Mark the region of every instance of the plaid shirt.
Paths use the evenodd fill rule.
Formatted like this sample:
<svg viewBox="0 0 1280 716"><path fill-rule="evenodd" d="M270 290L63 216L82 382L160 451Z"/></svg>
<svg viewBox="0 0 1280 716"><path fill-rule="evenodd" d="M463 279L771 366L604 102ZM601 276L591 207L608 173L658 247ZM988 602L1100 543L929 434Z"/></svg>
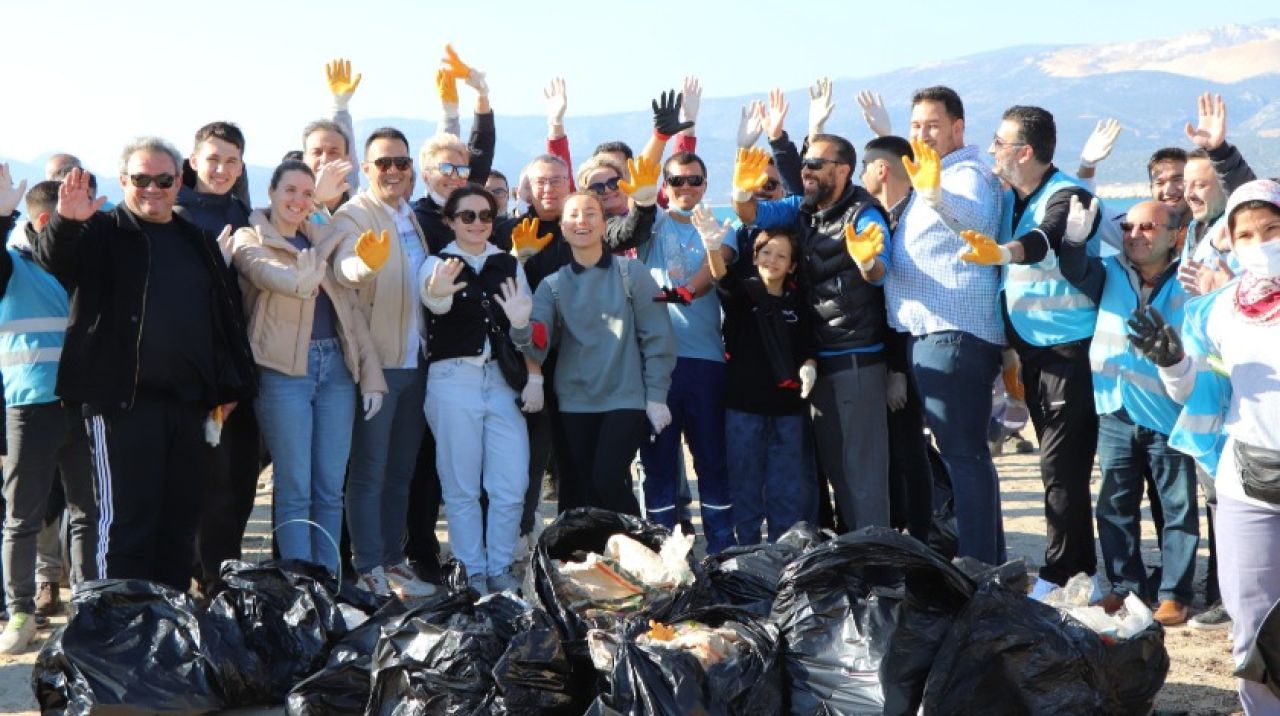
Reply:
<svg viewBox="0 0 1280 716"><path fill-rule="evenodd" d="M998 312L999 268L965 263L959 257L966 245L962 238L948 226L933 208L913 193L894 231L891 244L892 259L885 285L888 319L892 328L918 336L949 330L965 331L996 345L1005 344L1003 324ZM998 180L981 160L976 146L966 146L943 157L941 163L942 207L955 223L994 238L998 236L1001 212L1002 191Z"/></svg>

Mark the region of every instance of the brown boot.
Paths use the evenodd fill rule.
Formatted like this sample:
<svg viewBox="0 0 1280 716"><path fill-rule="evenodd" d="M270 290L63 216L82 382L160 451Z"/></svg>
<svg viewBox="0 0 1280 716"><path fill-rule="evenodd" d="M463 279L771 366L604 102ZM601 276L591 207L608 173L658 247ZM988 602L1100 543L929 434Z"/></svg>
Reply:
<svg viewBox="0 0 1280 716"><path fill-rule="evenodd" d="M1110 615L1115 613L1123 607L1124 603L1125 597L1115 592L1108 592L1092 606L1100 606Z"/></svg>
<svg viewBox="0 0 1280 716"><path fill-rule="evenodd" d="M1166 627L1181 625L1187 621L1189 613L1189 608L1176 600L1170 599L1166 599L1161 602L1153 617L1155 621L1160 623Z"/></svg>
<svg viewBox="0 0 1280 716"><path fill-rule="evenodd" d="M60 595L60 586L54 582L37 582L37 587L35 599L35 616L50 617L61 612L63 605Z"/></svg>

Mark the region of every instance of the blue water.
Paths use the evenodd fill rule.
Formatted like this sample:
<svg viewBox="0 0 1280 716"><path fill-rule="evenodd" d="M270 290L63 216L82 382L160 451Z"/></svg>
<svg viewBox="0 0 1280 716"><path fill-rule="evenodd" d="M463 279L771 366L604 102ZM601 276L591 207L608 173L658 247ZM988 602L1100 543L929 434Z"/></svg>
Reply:
<svg viewBox="0 0 1280 716"><path fill-rule="evenodd" d="M1126 198L1112 198L1104 200L1108 209L1115 211L1126 211L1142 201L1146 200L1149 197L1128 197ZM722 221L726 219L733 219L736 224L737 217L733 210L731 205L712 205L711 208L718 221Z"/></svg>

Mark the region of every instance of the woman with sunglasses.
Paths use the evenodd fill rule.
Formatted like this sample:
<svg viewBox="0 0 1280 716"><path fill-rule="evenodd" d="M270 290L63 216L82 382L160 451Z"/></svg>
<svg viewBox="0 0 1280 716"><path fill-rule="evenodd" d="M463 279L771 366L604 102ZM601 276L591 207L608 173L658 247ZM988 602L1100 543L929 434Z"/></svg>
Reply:
<svg viewBox="0 0 1280 716"><path fill-rule="evenodd" d="M443 215L443 207L453 192L467 185L471 180L477 180L482 184L487 178L488 170L483 177L473 173L469 163L470 149L454 134L437 134L425 143L419 153L420 170L424 184L424 195L413 203L414 212L426 236L431 253L436 255L453 240L450 224Z"/></svg>
<svg viewBox="0 0 1280 716"><path fill-rule="evenodd" d="M596 155L583 164L577 172L577 185L599 196L608 218L626 216L629 212L629 196L619 188L619 184L625 177L625 168L607 156Z"/></svg>
<svg viewBox="0 0 1280 716"><path fill-rule="evenodd" d="M537 364L522 357L508 337L509 321L494 301L504 286L517 286L527 294L528 285L518 260L489 242L498 208L495 198L483 188L473 185L455 189L444 204L442 214L455 239L423 264L418 281L420 297L428 312L428 366L425 408L427 420L436 441L436 464L448 513L448 533L452 551L466 568L470 586L480 594L518 590L519 582L510 571L520 525L528 479L529 450L526 423L520 411L535 412L542 408L542 378ZM487 511L482 513L480 499L482 489L488 497Z"/></svg>
<svg viewBox="0 0 1280 716"><path fill-rule="evenodd" d="M309 219L314 203L315 177L305 162L289 160L276 167L269 185L270 208L252 213L249 226L236 233L233 260L241 279L250 344L260 371L260 390L255 404L259 425L274 462L274 517L280 557L314 562L336 571L339 560L334 544L341 534L344 474L349 455L359 387L366 421L379 411L387 387L366 319L356 304L355 292L340 285L331 273L329 260L338 240L328 226L315 225ZM319 526L329 537L314 527L298 520L308 520Z"/></svg>

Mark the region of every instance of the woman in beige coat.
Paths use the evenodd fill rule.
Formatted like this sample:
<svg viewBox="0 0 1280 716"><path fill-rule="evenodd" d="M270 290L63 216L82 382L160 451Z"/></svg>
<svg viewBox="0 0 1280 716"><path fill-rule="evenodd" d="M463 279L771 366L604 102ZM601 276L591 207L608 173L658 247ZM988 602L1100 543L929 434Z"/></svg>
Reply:
<svg viewBox="0 0 1280 716"><path fill-rule="evenodd" d="M259 395L255 405L262 433L274 462L274 515L277 543L281 558L301 559L337 570L338 556L335 547L341 529L343 477L350 449L359 386L366 421L378 411L387 388L366 319L356 305L354 292L337 284L329 260L337 242L328 227L309 222L315 187L314 174L305 163L287 160L275 170L269 186L270 209L254 211L249 227L236 232L233 260L241 278L249 338L261 374ZM316 523L328 536L306 523Z"/></svg>

